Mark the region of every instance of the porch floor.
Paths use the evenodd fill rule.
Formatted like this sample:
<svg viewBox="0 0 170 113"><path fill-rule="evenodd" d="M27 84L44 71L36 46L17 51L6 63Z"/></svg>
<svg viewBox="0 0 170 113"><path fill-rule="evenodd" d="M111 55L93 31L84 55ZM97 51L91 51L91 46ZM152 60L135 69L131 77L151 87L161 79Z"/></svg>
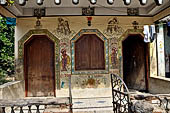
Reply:
<svg viewBox="0 0 170 113"><path fill-rule="evenodd" d="M111 113L113 112L112 101L112 92L111 88L101 88L95 89L91 88L87 88L85 89L73 89L72 92L73 109L73 113ZM69 91L65 89L60 89L62 90L57 90L56 93L57 97L65 97L69 96Z"/></svg>
<svg viewBox="0 0 170 113"><path fill-rule="evenodd" d="M73 109L73 113L113 113L112 96L112 92L111 88L102 88L94 89L88 88L90 89L73 89L72 92L72 97ZM61 107L57 108L54 106L52 107L50 107L47 109L51 112L45 112L46 113L68 113L68 111L69 109L65 107ZM56 93L57 98L60 97L69 97L69 90L63 89L59 90L57 90ZM134 90L129 90L131 91L130 93L133 97L136 95L141 95L148 96L146 95L151 95L153 94L139 92ZM40 106L40 113L44 113L45 107L44 106ZM36 113L36 108L34 105L32 108L32 113ZM24 113L27 113L28 111L28 107L23 107ZM16 108L15 111L15 113L20 113L20 110ZM10 110L6 112L9 113L10 111ZM55 112L52 112L53 111Z"/></svg>
<svg viewBox="0 0 170 113"><path fill-rule="evenodd" d="M112 93L111 88L100 88L96 89L88 88L90 89L86 88L88 89L73 89L72 92L72 97L73 109L73 113L113 113L112 100ZM66 89L56 90L56 96L57 98L64 97L69 97L69 90ZM67 113L68 109L69 108L59 108L51 107L53 108L49 108L48 113L54 113L54 112L51 111L55 111L55 113L62 113ZM40 109L40 113L44 113L45 109L46 110L44 106L40 106L39 109ZM36 106L32 106L32 113L36 113ZM23 107L23 109L24 113L28 112L28 107ZM15 113L20 113L20 109L19 108L15 108ZM7 113L12 111L7 109Z"/></svg>

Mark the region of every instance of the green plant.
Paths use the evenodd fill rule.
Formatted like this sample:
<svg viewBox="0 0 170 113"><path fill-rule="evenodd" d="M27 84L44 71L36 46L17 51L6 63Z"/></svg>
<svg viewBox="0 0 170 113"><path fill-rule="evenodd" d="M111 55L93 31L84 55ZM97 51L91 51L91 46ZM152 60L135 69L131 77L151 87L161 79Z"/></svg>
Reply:
<svg viewBox="0 0 170 113"><path fill-rule="evenodd" d="M14 26L7 25L6 22L6 18L0 17L0 85L8 81L4 79L6 78L4 77L10 76L14 74Z"/></svg>

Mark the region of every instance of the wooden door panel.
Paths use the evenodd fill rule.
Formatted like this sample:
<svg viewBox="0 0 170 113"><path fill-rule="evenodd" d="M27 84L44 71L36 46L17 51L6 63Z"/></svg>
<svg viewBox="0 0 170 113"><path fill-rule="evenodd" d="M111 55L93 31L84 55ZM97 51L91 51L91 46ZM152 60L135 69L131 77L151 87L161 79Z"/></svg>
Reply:
<svg viewBox="0 0 170 113"><path fill-rule="evenodd" d="M55 86L54 61L54 43L50 40L44 35L35 35L31 37L31 38L25 45L25 62L26 72L25 70L27 85L26 83L27 96L54 96L55 94Z"/></svg>
<svg viewBox="0 0 170 113"><path fill-rule="evenodd" d="M105 69L104 46L104 41L101 40L97 35L93 34L84 34L86 35L82 35L75 43L75 69L78 70L103 70Z"/></svg>
<svg viewBox="0 0 170 113"><path fill-rule="evenodd" d="M95 35L90 35L91 43L91 49L90 47L91 53L90 52L91 60L91 67L94 69L105 69L105 65L104 62L105 64L104 57L104 43L100 38Z"/></svg>
<svg viewBox="0 0 170 113"><path fill-rule="evenodd" d="M138 36L129 36L123 43L123 68L124 78L125 82L129 88L140 90L146 90L146 66L145 68L146 63L146 59L145 57L146 53L145 49L146 45L143 41L143 39L137 35Z"/></svg>
<svg viewBox="0 0 170 113"><path fill-rule="evenodd" d="M89 44L90 42L88 38L89 38L88 35L85 35L81 37L81 41L80 39L76 42L75 47L75 54L76 52L75 56L76 62L75 60L76 65L75 65L77 70L86 69L88 69L90 66L90 58L88 57L89 55L89 51L88 51L90 48L90 46L86 44Z"/></svg>

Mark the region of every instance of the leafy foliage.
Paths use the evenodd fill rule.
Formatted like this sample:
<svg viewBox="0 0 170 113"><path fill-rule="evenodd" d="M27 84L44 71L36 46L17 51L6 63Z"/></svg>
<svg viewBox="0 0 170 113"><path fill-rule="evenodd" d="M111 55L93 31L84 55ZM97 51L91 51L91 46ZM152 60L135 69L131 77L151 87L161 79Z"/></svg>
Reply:
<svg viewBox="0 0 170 113"><path fill-rule="evenodd" d="M14 74L14 26L10 26L6 24L6 18L0 17L0 85L8 81L6 80L5 79L6 76L12 76L10 75Z"/></svg>

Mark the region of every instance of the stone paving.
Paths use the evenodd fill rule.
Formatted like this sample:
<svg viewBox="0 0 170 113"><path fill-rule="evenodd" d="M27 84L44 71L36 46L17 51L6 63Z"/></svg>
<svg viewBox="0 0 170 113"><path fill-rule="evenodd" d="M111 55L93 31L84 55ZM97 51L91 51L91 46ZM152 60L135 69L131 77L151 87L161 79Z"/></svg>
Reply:
<svg viewBox="0 0 170 113"><path fill-rule="evenodd" d="M72 97L73 97L72 101L73 105L73 113L112 113L112 95L111 88L92 89L92 88L90 89L78 89L72 90ZM69 95L69 94L68 90L64 89L60 90L57 90L56 93L57 97L68 97ZM58 108L56 113L67 113L65 112L69 110L66 110L65 108L59 109ZM45 108L44 106L40 106L40 113L44 113ZM36 113L36 106L32 106L32 113ZM24 107L23 109L24 113L27 113L28 111L28 107ZM20 113L20 109L19 108L15 108L15 113ZM11 112L9 108L7 108L6 107L7 113L9 113ZM56 111L56 107L55 109L52 108L48 110L51 111ZM48 112L51 113L55 113L53 112Z"/></svg>
<svg viewBox="0 0 170 113"><path fill-rule="evenodd" d="M72 93L73 113L113 113L112 97L112 93L111 88L104 88L102 89L80 89L72 90ZM137 106L141 109L139 110L147 110L151 108L154 108L154 111L151 113L168 113L160 107L159 108L160 101L156 97L156 95L149 94L148 93L134 92L132 90L131 95L132 102L136 103L136 105ZM48 111L44 106L40 106L40 113L44 113L44 111L45 110L49 112L45 112L46 113L68 113L68 108L64 107L58 107L57 109L55 105L54 108L50 107L49 106ZM68 97L69 95L68 90L62 89L63 90L58 90L56 93L57 97ZM32 113L36 113L36 107L34 106L32 106ZM28 107L23 107L24 113L27 113L28 111ZM168 97L166 98L170 97L169 95L164 96L158 95L157 96L161 97L160 99L164 99L163 97ZM20 113L20 112L19 108L15 108L15 113ZM8 111L5 113L9 113L11 112L8 108ZM148 102L148 105L145 103ZM148 113L150 112L145 112ZM137 103L135 102L139 102ZM150 106L152 107L149 107ZM54 111L56 112L53 112Z"/></svg>
<svg viewBox="0 0 170 113"><path fill-rule="evenodd" d="M84 111L88 112L87 111L91 113L91 112L96 113L94 112L98 113L100 110L100 112L102 111L106 113L106 111L109 113L111 113L113 108L112 107L112 98L110 97L99 97L95 98L96 97L92 98L74 98L73 101L73 113L76 113Z"/></svg>
<svg viewBox="0 0 170 113"><path fill-rule="evenodd" d="M72 90L73 104L73 113L112 113L112 92L111 88L100 88L96 89L90 88L92 89L74 89ZM56 95L58 95L60 97L67 96L69 95L68 90L61 90L56 93Z"/></svg>

